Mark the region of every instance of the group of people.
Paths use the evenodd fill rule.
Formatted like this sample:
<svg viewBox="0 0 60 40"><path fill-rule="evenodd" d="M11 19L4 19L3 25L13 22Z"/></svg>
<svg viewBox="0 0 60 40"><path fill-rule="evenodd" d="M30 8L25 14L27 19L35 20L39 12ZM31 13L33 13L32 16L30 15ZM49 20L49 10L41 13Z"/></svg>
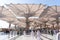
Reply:
<svg viewBox="0 0 60 40"><path fill-rule="evenodd" d="M59 31L56 29L51 29L44 28L40 29L40 32L44 34L51 34L49 35L57 34Z"/></svg>
<svg viewBox="0 0 60 40"><path fill-rule="evenodd" d="M15 30L10 31L10 34L15 35L19 35L20 36L25 35L23 36L30 35L32 37L36 37L38 39L36 40L41 40L41 36L43 35L40 35L44 33L45 34L49 34L53 35L58 33L58 30L54 30L50 29L46 30L48 29L41 29L31 30L27 29L29 30L24 30L20 29L19 31L13 31Z"/></svg>
<svg viewBox="0 0 60 40"><path fill-rule="evenodd" d="M39 30L38 30L34 32L33 29L30 33L31 38L32 37L36 37L37 40L41 40L41 36L40 38L41 34ZM23 35L27 35L26 31L23 31Z"/></svg>
<svg viewBox="0 0 60 40"><path fill-rule="evenodd" d="M32 30L30 31L32 32L27 32L25 29L22 34L22 35L27 36L25 35L30 35L33 39L35 37L37 40L41 40L41 36L40 38L41 34L39 30L36 31ZM10 35L14 36L15 35L20 35L21 37L21 34L17 34L17 31L10 31Z"/></svg>
<svg viewBox="0 0 60 40"><path fill-rule="evenodd" d="M28 36L32 31L36 34L37 30L39 30L40 33L53 35L53 34L57 34L58 32L58 30L55 30L42 28L42 29L31 30L28 29L28 30L21 29L17 31L17 35L23 35L24 33L23 34L24 30ZM15 30L10 31L13 33L14 31Z"/></svg>
<svg viewBox="0 0 60 40"><path fill-rule="evenodd" d="M41 31L39 32L45 34L49 34L54 35L52 34L57 34L59 31L55 29L52 30L52 29L40 28L42 29L31 30L32 29L25 30L23 29L25 28L21 29L23 28L19 29L18 28L17 35L23 35L24 30L25 31L28 36L31 32L32 30L34 33L38 31L37 30ZM13 30L9 31L12 33L15 31ZM6 32L7 33L9 33L8 29Z"/></svg>

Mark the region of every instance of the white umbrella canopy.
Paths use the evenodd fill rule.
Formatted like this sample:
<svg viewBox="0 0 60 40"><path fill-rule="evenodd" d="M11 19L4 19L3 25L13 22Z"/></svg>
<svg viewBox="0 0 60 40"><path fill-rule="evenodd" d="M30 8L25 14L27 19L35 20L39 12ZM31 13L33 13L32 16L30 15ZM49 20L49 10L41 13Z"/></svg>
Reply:
<svg viewBox="0 0 60 40"><path fill-rule="evenodd" d="M7 21L9 23L13 23L16 19L9 17L4 17L6 18L1 18L1 20Z"/></svg>
<svg viewBox="0 0 60 40"><path fill-rule="evenodd" d="M50 18L54 17L52 18L60 17L60 11L59 13L60 7L60 6L48 6L45 10L44 12L43 10L43 14L45 14L42 18L46 17L47 19L47 17L49 18L52 17Z"/></svg>
<svg viewBox="0 0 60 40"><path fill-rule="evenodd" d="M18 25L20 27L25 27L27 25L23 22L19 21L16 21L11 24Z"/></svg>
<svg viewBox="0 0 60 40"><path fill-rule="evenodd" d="M23 17L27 16L24 14L34 14L29 16L31 17L32 16L38 16L39 17L42 12L43 12L46 7L45 5L41 4L11 4L13 3L7 5L9 9L13 12L18 16L25 16Z"/></svg>
<svg viewBox="0 0 60 40"><path fill-rule="evenodd" d="M3 10L2 14L6 15L8 17L15 17L11 11L8 10L10 9L3 8Z"/></svg>
<svg viewBox="0 0 60 40"><path fill-rule="evenodd" d="M9 20L11 21L12 19L8 17L13 17L13 15L9 12L8 8L7 10L4 6L1 6L0 9L0 19Z"/></svg>
<svg viewBox="0 0 60 40"><path fill-rule="evenodd" d="M26 19L25 24L26 22L26 28L29 28L29 22L30 24L29 17L39 17L46 7L46 5L40 4L11 4L13 3L6 5L11 12L14 12L12 13L16 18L16 16L19 17L25 17ZM19 20L19 19L18 18L18 20Z"/></svg>
<svg viewBox="0 0 60 40"><path fill-rule="evenodd" d="M0 6L0 18L1 20L7 17L8 16L4 13L8 13L4 11L8 10L3 6ZM7 20L7 19L6 18L6 20ZM7 23L7 25L8 25L8 24Z"/></svg>
<svg viewBox="0 0 60 40"><path fill-rule="evenodd" d="M60 17L60 13L59 9L60 11L60 6L48 6L47 8L47 12L43 12L47 14L43 17L42 18L46 17L45 18L47 19L48 18L50 22L54 21L55 23L55 27L57 23L58 24L57 22L59 22L57 18L59 18ZM50 24L52 24L51 22ZM44 20L45 20L45 19L44 18Z"/></svg>
<svg viewBox="0 0 60 40"><path fill-rule="evenodd" d="M15 24L19 23L23 23L25 22L19 21L15 18L9 17L4 17L6 18L1 18L1 20L7 21L9 23ZM20 20L22 20L21 18Z"/></svg>
<svg viewBox="0 0 60 40"><path fill-rule="evenodd" d="M51 6L50 8L49 6L49 11L53 13L54 14L50 16L56 19L55 21L57 25L56 27L59 29L60 28L59 25L59 21L60 23L59 19L60 15L60 11L58 10L60 10L60 6Z"/></svg>
<svg viewBox="0 0 60 40"><path fill-rule="evenodd" d="M60 6L48 6L47 10L46 14L47 13L46 17L49 16L47 17L51 16L49 17L54 16L55 19L57 16L60 17L60 13L59 9L60 11Z"/></svg>
<svg viewBox="0 0 60 40"><path fill-rule="evenodd" d="M7 21L8 23L16 24L16 23L20 23L20 24L22 23L25 22L25 18L21 18L20 17L18 18L17 16L13 15L13 12L11 12L9 9L3 8L3 11L1 7L2 13L0 13L0 14L3 14L3 16L0 18L1 20ZM19 24L17 24L18 26ZM4 15L6 15L4 16ZM20 22L22 22L20 23ZM5 16L6 16L6 17ZM3 17L3 18L2 17Z"/></svg>
<svg viewBox="0 0 60 40"><path fill-rule="evenodd" d="M22 17L21 19L20 17L15 19L19 20L18 21L26 23L24 22L26 22L26 18Z"/></svg>
<svg viewBox="0 0 60 40"><path fill-rule="evenodd" d="M4 6L0 6L0 18L3 18L7 16L2 13L5 7Z"/></svg>
<svg viewBox="0 0 60 40"><path fill-rule="evenodd" d="M50 6L46 8L46 6L42 4L40 4L38 5L38 4L12 4L13 3L6 5L8 7L8 9L5 8L3 6L2 7L0 7L0 14L1 14L0 16L1 16L1 18L0 19L8 21L8 22L12 22L12 24L16 24L20 26L26 26L26 18L21 18L21 17L26 17L27 16L27 17L40 17L40 18L38 18L39 20L36 20L34 18L28 18L29 21L32 22L33 25L33 22L32 21L39 23L39 20L42 22L44 21L48 21L49 18L49 21L55 20L55 19L57 16L54 15L60 14L60 6ZM3 14L3 16L1 16ZM54 16L53 18L52 16ZM45 15L45 16L42 16ZM7 16L5 17L5 16ZM2 18L2 17L4 17ZM41 18L43 18L41 19ZM2 11L2 12L1 11ZM60 16L60 15L59 15Z"/></svg>

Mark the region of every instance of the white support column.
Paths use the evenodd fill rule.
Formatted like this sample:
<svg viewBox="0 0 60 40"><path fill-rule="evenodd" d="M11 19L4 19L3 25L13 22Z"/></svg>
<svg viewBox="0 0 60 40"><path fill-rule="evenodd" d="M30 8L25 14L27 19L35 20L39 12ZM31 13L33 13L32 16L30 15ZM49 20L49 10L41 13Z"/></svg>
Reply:
<svg viewBox="0 0 60 40"><path fill-rule="evenodd" d="M11 30L10 32L11 23L9 21L9 33L8 38L12 37L11 36Z"/></svg>

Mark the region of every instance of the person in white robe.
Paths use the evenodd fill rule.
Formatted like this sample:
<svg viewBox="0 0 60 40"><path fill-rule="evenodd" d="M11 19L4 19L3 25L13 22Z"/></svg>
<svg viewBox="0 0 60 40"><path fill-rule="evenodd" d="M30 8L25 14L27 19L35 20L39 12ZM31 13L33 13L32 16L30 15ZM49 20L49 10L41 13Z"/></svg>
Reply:
<svg viewBox="0 0 60 40"><path fill-rule="evenodd" d="M37 37L37 40L41 40L41 36L40 38L41 34L39 30L37 30L37 35L36 33Z"/></svg>
<svg viewBox="0 0 60 40"><path fill-rule="evenodd" d="M23 35L26 36L26 31L23 31Z"/></svg>
<svg viewBox="0 0 60 40"><path fill-rule="evenodd" d="M34 33L32 29L31 34L31 36L34 36Z"/></svg>

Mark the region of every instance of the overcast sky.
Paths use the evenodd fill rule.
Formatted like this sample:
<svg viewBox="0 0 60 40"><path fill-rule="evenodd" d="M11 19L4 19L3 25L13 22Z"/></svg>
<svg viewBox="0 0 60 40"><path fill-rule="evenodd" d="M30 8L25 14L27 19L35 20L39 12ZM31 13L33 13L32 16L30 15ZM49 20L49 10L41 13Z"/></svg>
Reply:
<svg viewBox="0 0 60 40"><path fill-rule="evenodd" d="M0 0L0 5L3 5L13 3L17 4L18 3L23 4L27 3L28 4L34 4L32 3L36 4L40 4L40 3L44 4L48 6L49 5L50 6L55 5L59 5L60 7L60 0ZM0 20L0 29L1 27L4 28L2 27L6 28L4 27L8 28L8 23Z"/></svg>

